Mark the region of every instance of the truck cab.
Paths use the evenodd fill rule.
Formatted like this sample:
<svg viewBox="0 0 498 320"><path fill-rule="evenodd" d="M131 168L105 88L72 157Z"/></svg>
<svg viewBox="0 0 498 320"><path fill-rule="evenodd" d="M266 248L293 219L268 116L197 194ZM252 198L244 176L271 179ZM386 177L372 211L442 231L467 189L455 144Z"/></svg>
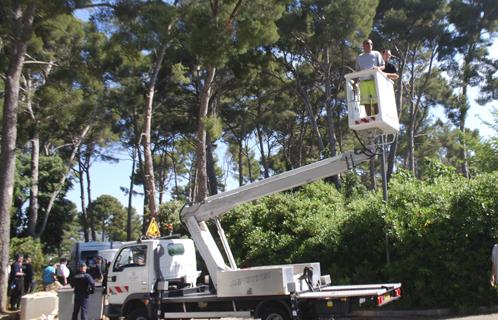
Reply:
<svg viewBox="0 0 498 320"><path fill-rule="evenodd" d="M142 305L144 300L150 299L158 289L169 290L193 287L200 273L197 269L197 264L194 244L191 239L182 239L175 237L165 237L167 238L141 240L124 243L109 267L107 278L107 288L109 307L109 316L127 315L134 306Z"/></svg>

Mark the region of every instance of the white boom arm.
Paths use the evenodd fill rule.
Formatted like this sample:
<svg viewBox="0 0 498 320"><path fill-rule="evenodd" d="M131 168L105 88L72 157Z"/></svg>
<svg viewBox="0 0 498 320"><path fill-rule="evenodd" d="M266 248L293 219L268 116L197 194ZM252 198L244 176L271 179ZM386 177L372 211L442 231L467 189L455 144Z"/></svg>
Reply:
<svg viewBox="0 0 498 320"><path fill-rule="evenodd" d="M320 179L338 174L352 168L356 165L367 160L372 157L362 153L348 152L337 156L329 158L295 169L222 193L208 197L203 202L186 205L180 212L181 219L186 225L207 267L215 288L217 285L217 271L232 270L237 268L223 231L217 219L236 206L275 193L291 189ZM226 265L224 259L205 222L210 219L215 219L219 234L231 267Z"/></svg>

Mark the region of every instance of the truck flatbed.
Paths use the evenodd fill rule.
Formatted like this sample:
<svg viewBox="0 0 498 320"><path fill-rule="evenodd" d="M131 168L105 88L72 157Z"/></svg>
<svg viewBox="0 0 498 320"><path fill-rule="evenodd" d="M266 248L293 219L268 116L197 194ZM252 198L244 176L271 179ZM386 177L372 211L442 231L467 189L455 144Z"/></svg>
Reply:
<svg viewBox="0 0 498 320"><path fill-rule="evenodd" d="M319 291L307 291L298 293L296 298L313 299L338 299L356 297L388 297L385 295L389 295L389 301L392 301L400 297L400 293L401 283L386 283L384 284L347 285L327 286L321 287ZM181 303L185 302L186 303L200 301L214 301L238 299L245 298L252 299L256 296L245 296L223 297L219 297L215 294L208 292L198 292L194 293L190 293L179 296L164 297L161 299L165 302ZM391 295L392 291L396 294Z"/></svg>
<svg viewBox="0 0 498 320"><path fill-rule="evenodd" d="M377 305L381 306L400 298L401 294L401 283L388 283L384 284L362 285L327 286L320 289L320 291L307 292L299 293L297 296L298 299L302 298L309 299L336 299L351 298L355 297L359 298L374 297L377 299Z"/></svg>

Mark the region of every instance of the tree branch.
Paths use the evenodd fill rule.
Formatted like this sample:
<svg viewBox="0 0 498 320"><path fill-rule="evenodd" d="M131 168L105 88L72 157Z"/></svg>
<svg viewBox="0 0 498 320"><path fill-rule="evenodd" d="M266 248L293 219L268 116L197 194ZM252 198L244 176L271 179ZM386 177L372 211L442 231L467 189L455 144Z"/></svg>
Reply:
<svg viewBox="0 0 498 320"><path fill-rule="evenodd" d="M225 22L225 27L227 31L231 33L233 30L233 22L236 16L238 15L240 7L242 6L243 2L243 0L238 0L232 12Z"/></svg>

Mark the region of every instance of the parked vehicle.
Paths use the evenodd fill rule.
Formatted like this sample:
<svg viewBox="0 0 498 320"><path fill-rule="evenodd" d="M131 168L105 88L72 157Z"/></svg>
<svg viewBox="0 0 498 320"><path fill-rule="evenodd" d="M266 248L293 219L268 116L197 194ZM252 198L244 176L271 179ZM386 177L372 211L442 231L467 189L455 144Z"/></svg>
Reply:
<svg viewBox="0 0 498 320"><path fill-rule="evenodd" d="M122 245L122 242L112 241L104 242L94 241L89 242L79 242L75 243L72 249L71 253L71 257L68 266L73 272L79 269L79 265L83 262L89 265L95 264L95 258L98 256L102 257L105 261L112 261L114 255Z"/></svg>
<svg viewBox="0 0 498 320"><path fill-rule="evenodd" d="M376 70L366 70L357 73L346 75L349 113L355 119L350 126L368 140L368 147L360 151L353 151L317 162L232 190L208 197L203 201L186 205L180 212L181 221L187 226L192 239L181 239L175 236L147 239L124 243L109 268L107 281L108 307L105 314L113 320L123 316L130 320L145 319L181 319L235 317L257 317L264 320L331 319L336 315L348 312L361 305L373 305L382 306L401 297L401 283L390 283L355 285L332 285L330 275L322 275L319 262L238 268L219 220L222 215L237 205L346 171L376 155L377 142L383 144L386 140L376 138L396 133L399 127L392 89L392 81ZM367 76L374 77L378 93L379 115L366 117L359 100L354 79ZM210 283L198 283L200 273L197 269L196 249L203 259L209 273ZM219 235L219 242L215 241L206 223L209 219L214 221ZM218 242L223 246L224 254L218 246Z"/></svg>

